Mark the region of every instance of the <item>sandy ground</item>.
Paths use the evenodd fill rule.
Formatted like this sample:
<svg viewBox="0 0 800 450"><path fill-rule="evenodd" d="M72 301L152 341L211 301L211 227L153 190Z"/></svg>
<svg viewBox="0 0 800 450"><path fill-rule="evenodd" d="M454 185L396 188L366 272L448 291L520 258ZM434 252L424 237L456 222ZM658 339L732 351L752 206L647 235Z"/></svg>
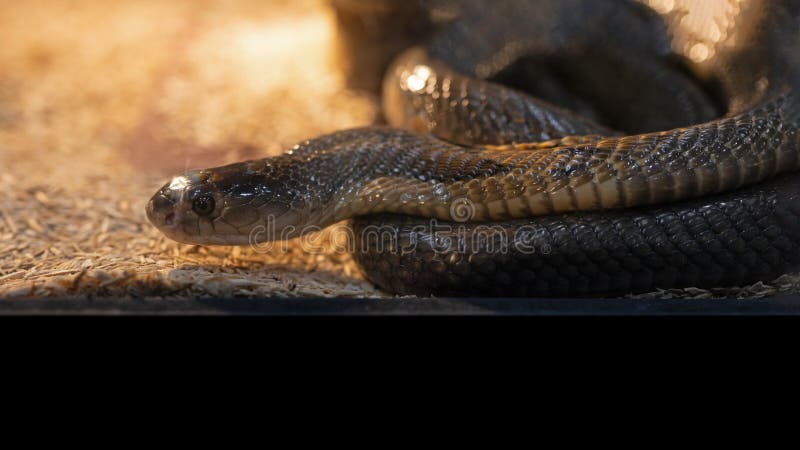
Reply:
<svg viewBox="0 0 800 450"><path fill-rule="evenodd" d="M145 202L169 176L180 171L276 153L298 141L324 132L371 123L377 115L373 99L347 92L335 62L333 13L317 1L136 1L48 1L3 2L0 9L0 121L0 247L0 296L11 297L132 295L137 296L262 295L313 296L381 296L380 292L363 280L348 255L333 250L309 255L294 245L265 254L245 248L203 247L176 244L164 238L145 220Z"/></svg>
<svg viewBox="0 0 800 450"><path fill-rule="evenodd" d="M210 1L130 1L126 2L32 0L0 4L0 205L0 298L121 296L179 298L199 296L386 296L362 278L350 256L331 247L311 255L294 244L265 253L247 248L185 246L167 240L146 221L143 208L150 195L173 174L185 170L275 154L301 140L334 130L373 123L378 113L374 97L348 92L336 57L334 18L326 3L312 0ZM772 284L712 292L689 290L652 294L683 297L758 296L795 289L797 277L784 277ZM323 242L338 233L334 230L322 233Z"/></svg>

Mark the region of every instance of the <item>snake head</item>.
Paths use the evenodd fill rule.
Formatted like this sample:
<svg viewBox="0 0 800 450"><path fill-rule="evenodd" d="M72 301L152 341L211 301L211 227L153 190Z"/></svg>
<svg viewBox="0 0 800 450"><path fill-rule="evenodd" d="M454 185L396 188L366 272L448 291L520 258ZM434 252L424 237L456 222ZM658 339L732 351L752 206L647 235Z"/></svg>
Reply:
<svg viewBox="0 0 800 450"><path fill-rule="evenodd" d="M287 196L283 187L267 181L262 171L251 170L247 162L209 169L190 171L175 177L158 190L147 205L146 210L149 221L168 237L179 242L193 244L241 245L255 244L253 236L259 236L258 241L276 240L275 236L265 233L268 226L279 234L296 220L296 215L291 213L291 198Z"/></svg>

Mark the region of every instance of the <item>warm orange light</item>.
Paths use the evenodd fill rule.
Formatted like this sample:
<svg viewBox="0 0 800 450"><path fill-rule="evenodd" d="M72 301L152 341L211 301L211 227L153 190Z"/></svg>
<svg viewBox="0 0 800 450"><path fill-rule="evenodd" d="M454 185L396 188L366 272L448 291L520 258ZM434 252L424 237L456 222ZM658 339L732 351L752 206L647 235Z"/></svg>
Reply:
<svg viewBox="0 0 800 450"><path fill-rule="evenodd" d="M424 90L428 84L433 72L432 72L431 68L425 65L417 65L410 74L408 74L401 80L410 91L415 92L420 92Z"/></svg>
<svg viewBox="0 0 800 450"><path fill-rule="evenodd" d="M736 21L740 20L742 8L751 0L640 0L661 14L669 15L668 24L675 51L686 56L696 63L701 63L709 60L716 55L719 44L735 45L738 37L734 33Z"/></svg>

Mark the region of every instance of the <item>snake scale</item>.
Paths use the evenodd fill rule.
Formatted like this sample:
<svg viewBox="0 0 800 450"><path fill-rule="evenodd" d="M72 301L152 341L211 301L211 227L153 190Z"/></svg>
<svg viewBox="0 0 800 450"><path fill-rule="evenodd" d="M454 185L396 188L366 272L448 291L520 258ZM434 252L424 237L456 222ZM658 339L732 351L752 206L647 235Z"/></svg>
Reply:
<svg viewBox="0 0 800 450"><path fill-rule="evenodd" d="M713 24L711 38L694 45L687 57L675 51L666 19L639 2L602 0L480 1L442 1L436 6L453 16L427 44L401 52L387 71L383 83L383 110L389 126L346 130L304 141L279 156L183 173L161 188L147 206L148 219L169 237L185 243L239 245L295 237L345 219L352 219L353 255L369 280L393 293L427 295L575 296L619 295L678 287L713 287L767 281L800 266L800 174L800 103L796 84L800 81L800 8L794 1L735 1L738 13Z"/></svg>

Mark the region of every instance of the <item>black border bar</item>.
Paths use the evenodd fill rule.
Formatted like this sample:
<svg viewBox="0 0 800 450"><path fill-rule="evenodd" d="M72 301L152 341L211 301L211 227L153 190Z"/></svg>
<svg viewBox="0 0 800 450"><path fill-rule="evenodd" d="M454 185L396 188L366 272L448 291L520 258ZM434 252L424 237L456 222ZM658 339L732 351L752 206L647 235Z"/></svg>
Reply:
<svg viewBox="0 0 800 450"><path fill-rule="evenodd" d="M424 298L370 299L292 298L204 298L189 300L92 299L37 299L0 300L0 315L193 315L259 315L282 316L324 316L419 315L474 316L478 315L503 316L701 316L800 315L800 295L793 294L759 299L581 299L501 298Z"/></svg>

